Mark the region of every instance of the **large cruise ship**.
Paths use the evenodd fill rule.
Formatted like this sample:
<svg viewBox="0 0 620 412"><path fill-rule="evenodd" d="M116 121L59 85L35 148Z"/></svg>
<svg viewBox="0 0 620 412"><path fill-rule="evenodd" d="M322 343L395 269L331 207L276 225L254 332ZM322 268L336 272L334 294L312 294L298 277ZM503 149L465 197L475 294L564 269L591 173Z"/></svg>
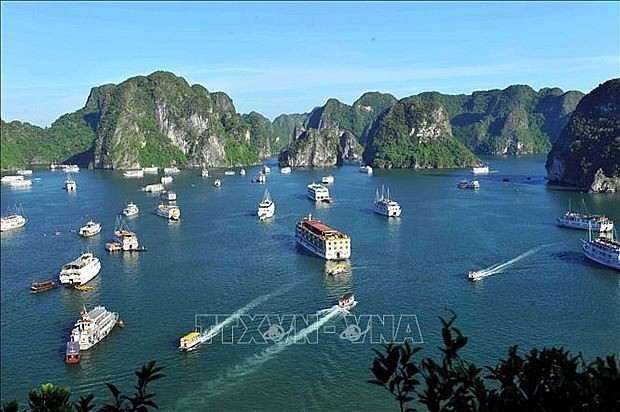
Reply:
<svg viewBox="0 0 620 412"><path fill-rule="evenodd" d="M314 219L309 215L297 223L295 236L298 243L313 253L327 260L341 260L348 259L351 254L351 240L349 236L331 228L324 224L319 220Z"/></svg>
<svg viewBox="0 0 620 412"><path fill-rule="evenodd" d="M595 231L604 232L608 232L613 230L614 224L612 220L604 216L600 215L584 214L569 211L557 219L558 225L575 229L588 230L590 229Z"/></svg>
<svg viewBox="0 0 620 412"><path fill-rule="evenodd" d="M586 257L602 265L613 268L620 271L620 241L612 237L600 236L593 240L591 236L591 232L589 232L589 240L582 240L583 242L582 248Z"/></svg>
<svg viewBox="0 0 620 412"><path fill-rule="evenodd" d="M323 185L319 184L313 182L307 186L307 194L310 199L316 202L322 201L330 203L332 199L329 195L329 189Z"/></svg>
<svg viewBox="0 0 620 412"><path fill-rule="evenodd" d="M116 324L119 318L119 314L115 312L111 312L102 306L96 306L90 312L83 308L81 312L81 318L77 320L71 333L69 342L67 346L66 363L75 363L79 362L79 351L90 349L108 335ZM75 347L79 344L79 348Z"/></svg>
<svg viewBox="0 0 620 412"><path fill-rule="evenodd" d="M84 253L74 260L64 265L61 270L59 276L60 282L63 284L76 285L84 285L100 273L101 265L99 259L89 252L86 253Z"/></svg>
<svg viewBox="0 0 620 412"><path fill-rule="evenodd" d="M383 185L381 189L381 195L377 189L374 206L374 212L390 217L399 217L401 214L401 208L399 203L391 199L389 189L385 190Z"/></svg>

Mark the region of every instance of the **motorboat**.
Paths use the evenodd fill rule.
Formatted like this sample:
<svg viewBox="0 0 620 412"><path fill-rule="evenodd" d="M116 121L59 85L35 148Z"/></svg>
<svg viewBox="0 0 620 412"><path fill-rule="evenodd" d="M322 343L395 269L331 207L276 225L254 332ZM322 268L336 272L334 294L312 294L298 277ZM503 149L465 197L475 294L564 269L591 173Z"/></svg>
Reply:
<svg viewBox="0 0 620 412"><path fill-rule="evenodd" d="M68 364L76 364L80 362L81 355L79 342L71 340L66 343L65 358L65 362Z"/></svg>
<svg viewBox="0 0 620 412"><path fill-rule="evenodd" d="M101 224L92 220L89 220L86 224L86 225L80 228L79 233L80 236L85 237L93 236L98 234L101 232L102 228Z"/></svg>
<svg viewBox="0 0 620 412"><path fill-rule="evenodd" d="M179 220L181 212L178 206L169 204L165 204L161 203L163 204L159 204L155 212L158 216L163 217L170 220Z"/></svg>
<svg viewBox="0 0 620 412"><path fill-rule="evenodd" d="M179 351L191 351L197 348L201 344L207 340L207 336L197 331L194 331L187 334L180 338L179 347Z"/></svg>
<svg viewBox="0 0 620 412"><path fill-rule="evenodd" d="M143 173L146 174L157 174L158 172L158 167L152 166L150 167L146 167L142 168Z"/></svg>
<svg viewBox="0 0 620 412"><path fill-rule="evenodd" d="M338 305L341 308L345 309L349 309L355 306L358 303L355 301L355 297L353 293L346 293L339 296Z"/></svg>
<svg viewBox="0 0 620 412"><path fill-rule="evenodd" d="M19 175L28 176L29 176L33 174L33 171L29 169L20 169L15 172Z"/></svg>
<svg viewBox="0 0 620 412"><path fill-rule="evenodd" d="M154 184L150 184L145 186L140 189L148 193L154 193L163 191L165 188L163 183L156 183ZM164 179L162 176L162 180Z"/></svg>
<svg viewBox="0 0 620 412"><path fill-rule="evenodd" d="M291 167L287 166L280 168L280 173L283 174L290 174L292 170Z"/></svg>
<svg viewBox="0 0 620 412"><path fill-rule="evenodd" d="M140 178L144 177L144 170L142 169L129 169L131 170L126 170L123 174L124 177L129 178Z"/></svg>
<svg viewBox="0 0 620 412"><path fill-rule="evenodd" d="M30 290L31 288L32 293L36 293L56 288L58 285L56 281L52 280L51 280L46 281L34 282L31 284Z"/></svg>
<svg viewBox="0 0 620 412"><path fill-rule="evenodd" d="M321 182L324 184L330 184L334 182L334 177L333 175L329 175L327 176L323 176Z"/></svg>
<svg viewBox="0 0 620 412"><path fill-rule="evenodd" d="M24 188L32 186L32 180L28 179L24 179L22 180L14 180L9 182L9 186L13 188Z"/></svg>
<svg viewBox="0 0 620 412"><path fill-rule="evenodd" d="M468 275L468 279L472 281L476 281L481 279L486 276L486 272L483 270L480 270L476 271L469 271Z"/></svg>
<svg viewBox="0 0 620 412"><path fill-rule="evenodd" d="M235 171L233 170L228 170L224 172L224 175L230 176L234 176L235 175Z"/></svg>
<svg viewBox="0 0 620 412"><path fill-rule="evenodd" d="M373 174L373 169L371 166L367 165L364 165L360 167L359 171L362 173L368 174L369 175Z"/></svg>
<svg viewBox="0 0 620 412"><path fill-rule="evenodd" d="M160 181L162 185L163 184L168 184L173 182L174 178L171 176L166 175L166 176L161 177Z"/></svg>
<svg viewBox="0 0 620 412"><path fill-rule="evenodd" d="M488 174L489 172L489 166L487 165L480 165L478 166L474 166L471 171L473 175L480 174Z"/></svg>
<svg viewBox="0 0 620 412"><path fill-rule="evenodd" d="M270 169L267 165L263 165L262 172L263 174L267 174L270 173Z"/></svg>
<svg viewBox="0 0 620 412"><path fill-rule="evenodd" d="M180 173L181 170L178 168L173 166L174 167L165 167L163 170L165 175L166 174Z"/></svg>
<svg viewBox="0 0 620 412"><path fill-rule="evenodd" d="M209 177L209 173L207 169L205 168L203 168L201 172L201 177Z"/></svg>
<svg viewBox="0 0 620 412"><path fill-rule="evenodd" d="M272 217L275 213L275 204L271 198L267 189L266 188L262 201L258 205L257 215L260 220L265 220Z"/></svg>
<svg viewBox="0 0 620 412"><path fill-rule="evenodd" d="M221 186L221 181L218 179L216 179L213 184L216 188L222 187Z"/></svg>
<svg viewBox="0 0 620 412"><path fill-rule="evenodd" d="M139 210L138 205L132 202L129 202L124 209L123 208L122 214L128 217L133 216L139 213Z"/></svg>
<svg viewBox="0 0 620 412"><path fill-rule="evenodd" d="M67 178L65 181L65 189L69 192L71 192L76 191L77 187L75 180L74 180L68 173Z"/></svg>

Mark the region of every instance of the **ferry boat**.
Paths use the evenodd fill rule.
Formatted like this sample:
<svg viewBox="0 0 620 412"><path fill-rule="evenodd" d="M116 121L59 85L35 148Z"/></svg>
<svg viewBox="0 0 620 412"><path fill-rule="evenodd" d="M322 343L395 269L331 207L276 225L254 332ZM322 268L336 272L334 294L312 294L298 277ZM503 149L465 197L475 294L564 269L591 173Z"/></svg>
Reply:
<svg viewBox="0 0 620 412"><path fill-rule="evenodd" d="M155 212L159 216L163 217L170 220L179 220L180 216L180 210L178 206L174 205L159 204Z"/></svg>
<svg viewBox="0 0 620 412"><path fill-rule="evenodd" d="M472 167L472 171L471 169L472 174L488 174L489 172L489 166L487 165L483 165L479 166L476 166Z"/></svg>
<svg viewBox="0 0 620 412"><path fill-rule="evenodd" d="M386 192L383 185L380 196L377 188L374 206L374 210L376 213L390 217L399 217L401 214L401 208L398 202L391 199L390 196L389 187Z"/></svg>
<svg viewBox="0 0 620 412"><path fill-rule="evenodd" d="M262 201L258 204L258 208L257 215L260 220L265 220L272 217L275 213L275 204L271 198L267 189L266 188Z"/></svg>
<svg viewBox="0 0 620 412"><path fill-rule="evenodd" d="M321 182L324 184L330 184L334 182L334 177L333 175L329 175L327 176L323 176Z"/></svg>
<svg viewBox="0 0 620 412"><path fill-rule="evenodd" d="M176 201L177 199L177 193L171 190L165 190L160 193L160 197L162 200L169 201Z"/></svg>
<svg viewBox="0 0 620 412"><path fill-rule="evenodd" d="M15 172L19 175L28 176L29 176L33 174L33 171L29 169L20 169Z"/></svg>
<svg viewBox="0 0 620 412"><path fill-rule="evenodd" d="M355 297L353 293L346 293L339 296L338 305L341 308L345 309L349 309L355 306L358 303L355 301Z"/></svg>
<svg viewBox="0 0 620 412"><path fill-rule="evenodd" d="M119 243L121 250L126 251L130 251L138 249L139 247L138 237L136 233L125 228L122 223L118 229L114 231L113 243Z"/></svg>
<svg viewBox="0 0 620 412"><path fill-rule="evenodd" d="M128 217L133 216L139 213L139 210L138 205L132 202L129 202L124 209L123 208L122 214Z"/></svg>
<svg viewBox="0 0 620 412"><path fill-rule="evenodd" d="M152 166L150 167L146 167L142 168L143 173L146 174L157 174L158 172L158 167Z"/></svg>
<svg viewBox="0 0 620 412"><path fill-rule="evenodd" d="M321 201L326 202L330 202L334 200L329 196L329 189L326 187L319 184L313 182L307 186L307 194L310 199L316 202Z"/></svg>
<svg viewBox="0 0 620 412"><path fill-rule="evenodd" d="M166 176L161 177L160 181L162 185L172 183L174 179L172 176L170 176L166 175ZM163 189L164 188L160 189L163 190Z"/></svg>
<svg viewBox="0 0 620 412"><path fill-rule="evenodd" d="M295 238L298 243L313 253L327 260L341 260L348 259L351 255L351 241L350 237L325 225L319 220L313 219L310 215L297 222Z"/></svg>
<svg viewBox="0 0 620 412"><path fill-rule="evenodd" d="M11 215L0 217L0 233L5 231L22 227L27 223L27 219L20 214L16 213Z"/></svg>
<svg viewBox="0 0 620 412"><path fill-rule="evenodd" d="M589 240L582 240L583 243L582 248L584 253L587 258L600 264L620 271L620 241L612 236L613 237L599 236L593 240L592 238L591 231L589 231Z"/></svg>
<svg viewBox="0 0 620 412"><path fill-rule="evenodd" d="M206 335L202 334L197 331L194 331L187 334L180 338L179 347L179 351L190 351L195 349L202 343L206 341Z"/></svg>
<svg viewBox="0 0 620 412"><path fill-rule="evenodd" d="M586 213L581 213L571 212L570 201L569 199L569 211L562 216L556 219L557 223L561 226L575 229L588 230L592 230L600 232L611 232L614 228L614 224L612 220L604 216ZM585 201L583 204L585 209Z"/></svg>
<svg viewBox="0 0 620 412"><path fill-rule="evenodd" d="M32 186L32 180L28 179L24 179L22 180L14 180L9 182L9 185L14 188L23 188Z"/></svg>
<svg viewBox="0 0 620 412"><path fill-rule="evenodd" d="M216 188L219 188L221 185L221 181L218 179L216 179L213 184Z"/></svg>
<svg viewBox="0 0 620 412"><path fill-rule="evenodd" d="M368 165L364 165L360 167L359 171L362 173L369 174L369 175L373 174L373 168L370 166Z"/></svg>
<svg viewBox="0 0 620 412"><path fill-rule="evenodd" d="M31 288L32 293L36 293L56 288L58 285L56 281L52 280L48 280L48 281L37 282L33 282L31 285L30 290Z"/></svg>
<svg viewBox="0 0 620 412"><path fill-rule="evenodd" d="M98 234L101 232L102 228L101 224L98 222L94 222L93 220L89 220L86 224L86 225L80 228L79 233L80 236L85 237L93 236Z"/></svg>
<svg viewBox="0 0 620 412"><path fill-rule="evenodd" d="M144 175L144 170L142 169L129 169L131 170L126 170L123 174L124 177L129 178L142 178Z"/></svg>
<svg viewBox="0 0 620 412"><path fill-rule="evenodd" d="M24 176L22 175L5 175L7 176L3 176L0 180L1 183L10 183L16 181L24 180Z"/></svg>
<svg viewBox="0 0 620 412"><path fill-rule="evenodd" d="M174 167L165 167L163 170L165 175L166 174L180 173L181 170L178 168L173 166Z"/></svg>
<svg viewBox="0 0 620 412"><path fill-rule="evenodd" d="M116 324L119 318L119 314L115 312L110 312L103 306L96 306L91 311L87 311L85 306L80 313L81 318L77 320L71 333L69 342L74 342L78 343L80 351L88 350L98 343L109 334Z"/></svg>
<svg viewBox="0 0 620 412"><path fill-rule="evenodd" d="M281 167L280 172L282 174L290 174L292 171L291 167L287 166L282 168Z"/></svg>
<svg viewBox="0 0 620 412"><path fill-rule="evenodd" d="M89 252L84 253L74 260L62 266L59 277L61 284L85 284L98 275L101 269L101 264L98 258Z"/></svg>
<svg viewBox="0 0 620 412"><path fill-rule="evenodd" d="M74 341L70 340L70 341L66 343L65 360L66 364L76 364L80 362L81 355L80 352L80 347L79 342Z"/></svg>
<svg viewBox="0 0 620 412"><path fill-rule="evenodd" d="M140 189L143 191L150 193L160 192L165 189L164 184L162 183L157 183L153 184L150 184L143 187Z"/></svg>
<svg viewBox="0 0 620 412"><path fill-rule="evenodd" d="M72 191L76 191L77 187L76 183L70 175L68 173L67 178L65 181L65 189L70 192Z"/></svg>

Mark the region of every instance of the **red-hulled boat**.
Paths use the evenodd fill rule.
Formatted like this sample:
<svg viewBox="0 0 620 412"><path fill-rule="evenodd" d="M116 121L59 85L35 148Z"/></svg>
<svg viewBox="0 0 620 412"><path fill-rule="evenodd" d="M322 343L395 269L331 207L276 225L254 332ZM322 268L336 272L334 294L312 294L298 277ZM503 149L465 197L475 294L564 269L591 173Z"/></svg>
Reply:
<svg viewBox="0 0 620 412"><path fill-rule="evenodd" d="M37 282L33 282L31 286L31 289L32 293L35 293L55 288L57 287L57 283L53 280L48 280L50 281Z"/></svg>
<svg viewBox="0 0 620 412"><path fill-rule="evenodd" d="M76 364L80 362L80 346L79 342L72 340L66 343L66 351L65 362L68 364Z"/></svg>

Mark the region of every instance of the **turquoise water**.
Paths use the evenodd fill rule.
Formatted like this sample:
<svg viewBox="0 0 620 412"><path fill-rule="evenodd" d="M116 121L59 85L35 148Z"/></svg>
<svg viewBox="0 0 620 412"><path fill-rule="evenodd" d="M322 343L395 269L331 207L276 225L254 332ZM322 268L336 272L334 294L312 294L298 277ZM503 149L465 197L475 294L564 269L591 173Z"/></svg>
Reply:
<svg viewBox="0 0 620 412"><path fill-rule="evenodd" d="M458 181L472 177L464 170L422 171L378 170L371 176L360 174L356 165L330 169L294 169L291 175L280 175L273 159L266 186L250 183L259 167L250 168L246 176L224 176L223 171L212 170L208 179L201 178L199 170L182 171L170 187L177 192L182 221L171 224L153 214L159 198L138 190L159 178L125 179L118 172L85 170L73 175L79 189L73 195L62 190L65 174L36 169L32 188L18 190L1 186L2 212L19 203L30 220L25 228L1 234L1 361L2 401L17 397L23 404L28 390L46 381L69 386L76 395L94 392L99 405L111 399L103 383L112 382L129 392L135 383L133 371L152 359L165 367L166 378L153 385L161 411L312 409L394 410L395 404L385 391L367 384L378 337L394 335L390 320L402 321L394 336L419 342L427 355L436 354L440 341L438 316L448 316L447 308L458 312L457 326L471 339L464 354L479 365L494 364L513 343L524 349L560 344L573 351L582 351L587 359L620 352L620 274L585 260L580 241L588 233L557 227L554 219L585 199L590 212L605 214L620 223L620 195L588 195L546 187L543 157L489 159L492 173L479 177L480 191L457 190ZM334 277L325 276L325 262L297 248L294 238L295 222L309 213L352 237L352 255L346 272ZM64 344L81 307L99 304L118 312L126 324L84 355L78 366L64 365ZM103 262L92 292L58 289L33 295L28 290L30 282L57 276L60 266L90 248ZM106 254L103 244L111 238L116 215L129 200L138 203L141 214L125 220L149 252L129 254ZM196 322L203 326L220 325L221 331L211 342L190 353L178 353L178 338L192 330ZM385 183L404 210L401 219L389 219L372 213L375 190ZM306 198L306 185L326 174L336 176L329 190L336 201L330 205L316 205ZM276 206L275 219L261 223L254 214L267 186ZM353 290L359 303L349 315L332 308L339 294ZM76 231L90 218L103 222L103 233L90 239L81 239ZM476 283L467 282L467 271L505 263L498 272ZM264 337L274 324L290 338L275 342ZM352 323L368 333L351 342ZM214 178L222 179L222 188L212 187Z"/></svg>

